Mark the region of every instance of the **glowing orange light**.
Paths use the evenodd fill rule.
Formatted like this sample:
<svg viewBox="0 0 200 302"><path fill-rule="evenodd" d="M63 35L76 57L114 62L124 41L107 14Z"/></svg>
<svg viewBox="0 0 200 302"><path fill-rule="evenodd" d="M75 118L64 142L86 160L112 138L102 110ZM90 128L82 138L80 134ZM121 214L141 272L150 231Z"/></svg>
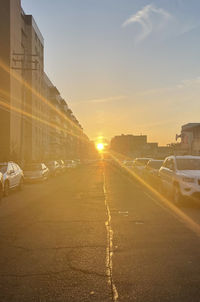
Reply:
<svg viewBox="0 0 200 302"><path fill-rule="evenodd" d="M98 151L100 152L104 150L104 144L102 143L97 143L97 145L96 146Z"/></svg>

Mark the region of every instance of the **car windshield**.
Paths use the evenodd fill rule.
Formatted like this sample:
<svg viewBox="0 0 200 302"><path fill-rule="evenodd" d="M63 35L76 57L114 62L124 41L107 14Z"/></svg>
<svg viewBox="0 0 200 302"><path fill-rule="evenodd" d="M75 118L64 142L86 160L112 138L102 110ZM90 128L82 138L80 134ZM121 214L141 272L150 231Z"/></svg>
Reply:
<svg viewBox="0 0 200 302"><path fill-rule="evenodd" d="M135 165L142 166L144 166L148 163L149 159L138 159L135 161Z"/></svg>
<svg viewBox="0 0 200 302"><path fill-rule="evenodd" d="M198 158L178 158L177 160L176 158L177 165L177 169L180 170L200 170L200 159Z"/></svg>
<svg viewBox="0 0 200 302"><path fill-rule="evenodd" d="M0 171L1 173L5 173L7 170L7 165L3 164L0 164Z"/></svg>
<svg viewBox="0 0 200 302"><path fill-rule="evenodd" d="M162 165L163 161L153 161L149 162L148 166L155 169L160 169L160 168Z"/></svg>
<svg viewBox="0 0 200 302"><path fill-rule="evenodd" d="M26 165L23 170L26 171L34 171L41 170L41 164L29 164L31 165Z"/></svg>

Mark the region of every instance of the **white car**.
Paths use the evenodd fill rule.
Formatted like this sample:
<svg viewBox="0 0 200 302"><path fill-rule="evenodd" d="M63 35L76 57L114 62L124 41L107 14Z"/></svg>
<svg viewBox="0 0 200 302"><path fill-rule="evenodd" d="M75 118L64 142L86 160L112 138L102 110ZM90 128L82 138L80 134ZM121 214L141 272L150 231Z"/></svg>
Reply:
<svg viewBox="0 0 200 302"><path fill-rule="evenodd" d="M133 161L133 165L132 167L134 171L142 175L143 175L143 174L145 167L151 158L137 158Z"/></svg>
<svg viewBox="0 0 200 302"><path fill-rule="evenodd" d="M133 160L124 160L122 164L124 164L122 165L128 167L126 168L131 168L133 165Z"/></svg>
<svg viewBox="0 0 200 302"><path fill-rule="evenodd" d="M163 160L149 160L149 161L145 167L144 173L146 178L150 181L154 181L152 182L158 181L158 178L159 170L161 167L163 163Z"/></svg>
<svg viewBox="0 0 200 302"><path fill-rule="evenodd" d="M16 163L12 162L6 162L4 163L0 163L0 171L3 175L3 179L4 193L5 196L8 196L9 192L10 189L17 188L21 189L24 179L23 171L21 169Z"/></svg>
<svg viewBox="0 0 200 302"><path fill-rule="evenodd" d="M73 160L65 160L64 165L65 163L65 168L68 169L72 169L77 167L77 163Z"/></svg>
<svg viewBox="0 0 200 302"><path fill-rule="evenodd" d="M168 193L172 196L174 203L178 203L182 201L182 197L190 197L195 198L200 197L200 156L171 156L166 158L162 166L159 171L159 175L163 192Z"/></svg>

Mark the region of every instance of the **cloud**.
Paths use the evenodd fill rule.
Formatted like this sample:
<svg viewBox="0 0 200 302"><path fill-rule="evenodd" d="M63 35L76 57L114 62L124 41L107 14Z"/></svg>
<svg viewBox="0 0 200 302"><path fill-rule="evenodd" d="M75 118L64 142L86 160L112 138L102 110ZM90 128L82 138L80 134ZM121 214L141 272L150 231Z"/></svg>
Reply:
<svg viewBox="0 0 200 302"><path fill-rule="evenodd" d="M152 4L149 4L144 7L135 14L133 15L122 24L122 27L126 27L132 24L136 24L138 23L142 28L142 30L140 34L136 40L140 41L144 39L154 31L157 31L161 29L168 20L172 17L170 13L161 8L158 8Z"/></svg>
<svg viewBox="0 0 200 302"><path fill-rule="evenodd" d="M199 85L200 83L200 77L197 77L192 79L180 81L182 82L176 86L177 88L181 89L189 87L195 85Z"/></svg>
<svg viewBox="0 0 200 302"><path fill-rule="evenodd" d="M147 90L143 91L139 91L136 95L141 96L145 96L143 97L154 95L161 95L169 93L173 93L176 91L177 91L189 88L200 88L200 77L195 77L197 78L193 78L185 80L180 81L179 83L169 87L164 87L152 89Z"/></svg>
<svg viewBox="0 0 200 302"><path fill-rule="evenodd" d="M90 103L106 103L116 101L122 100L127 98L127 96L122 95L120 96L115 96L104 98L97 99L93 99L85 101L85 102Z"/></svg>

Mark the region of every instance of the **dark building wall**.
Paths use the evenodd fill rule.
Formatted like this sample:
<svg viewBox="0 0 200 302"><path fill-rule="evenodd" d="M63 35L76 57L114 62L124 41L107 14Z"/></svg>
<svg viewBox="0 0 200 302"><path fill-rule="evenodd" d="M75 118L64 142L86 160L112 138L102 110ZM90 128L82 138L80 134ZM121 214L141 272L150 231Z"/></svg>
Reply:
<svg viewBox="0 0 200 302"><path fill-rule="evenodd" d="M136 154L142 150L147 144L147 136L145 135L136 136L132 135L120 135L122 136L117 136L112 139L111 142L111 149L121 154L123 154L129 156Z"/></svg>
<svg viewBox="0 0 200 302"><path fill-rule="evenodd" d="M22 47L22 32L23 26L22 19L22 15L21 0L10 0L10 46L11 61L10 66L11 64L10 95L10 102L12 106L10 117L10 159L16 161L20 160L21 149L22 115L22 111L23 91L21 83L22 73L23 50ZM15 109L20 110L17 113Z"/></svg>
<svg viewBox="0 0 200 302"><path fill-rule="evenodd" d="M0 3L0 42L1 40L0 47L0 102L9 105L10 103L10 77L9 73L4 70L6 69L9 71L10 65L10 0L1 0ZM10 113L7 107L0 103L0 160L5 160L9 157L10 149Z"/></svg>

